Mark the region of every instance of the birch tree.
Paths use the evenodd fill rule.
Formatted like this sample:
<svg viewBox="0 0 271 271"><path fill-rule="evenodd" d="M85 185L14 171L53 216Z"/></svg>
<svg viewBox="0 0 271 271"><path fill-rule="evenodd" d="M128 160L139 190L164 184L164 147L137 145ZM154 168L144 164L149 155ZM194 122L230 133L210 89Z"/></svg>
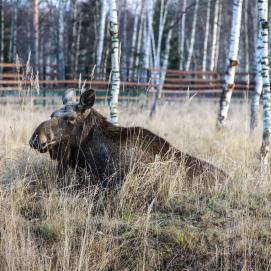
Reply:
<svg viewBox="0 0 271 271"><path fill-rule="evenodd" d="M133 70L135 62L136 53L136 49L137 35L138 35L138 39L140 39L140 30L138 34L138 31L139 25L140 13L142 10L141 5L141 1L137 1L136 3L136 7L134 20L133 29L132 39L130 55L129 60L129 80L131 80L134 75Z"/></svg>
<svg viewBox="0 0 271 271"><path fill-rule="evenodd" d="M195 7L193 16L192 29L191 35L189 48L188 53L187 61L186 63L185 70L189 70L190 68L192 57L194 50L195 39L196 29L198 13L199 0L195 0Z"/></svg>
<svg viewBox="0 0 271 271"><path fill-rule="evenodd" d="M172 35L172 31L173 27L171 26L167 36L166 42L166 46L163 59L161 71L161 76L158 89L157 90L155 93L154 101L150 112L150 117L153 117L154 113L155 115L158 100L162 91L165 79L167 69L168 65L169 54L170 50L170 44Z"/></svg>
<svg viewBox="0 0 271 271"><path fill-rule="evenodd" d="M262 81L263 103L263 132L262 137L261 156L263 163L267 164L269 152L270 139L271 125L270 99L271 101L270 90L269 65L269 50L268 45L269 39L268 34L269 36L268 25L268 0L258 0L258 21L260 29L260 35L262 40L261 55L261 69Z"/></svg>
<svg viewBox="0 0 271 271"><path fill-rule="evenodd" d="M34 30L33 41L33 50L32 54L34 63L35 70L38 70L39 58L39 0L33 0L33 26Z"/></svg>
<svg viewBox="0 0 271 271"><path fill-rule="evenodd" d="M100 0L100 4L101 6L100 11L101 9L100 18L100 23L98 37L98 43L96 57L96 64L98 68L98 72L100 72L100 68L102 61L103 50L104 44L104 40L105 28L107 9L108 9L107 0Z"/></svg>
<svg viewBox="0 0 271 271"><path fill-rule="evenodd" d="M216 70L218 69L219 61L220 43L221 41L220 33L221 31L222 17L222 11L223 5L221 0L219 3L219 12L217 28L217 39L216 44L215 61L214 70Z"/></svg>
<svg viewBox="0 0 271 271"><path fill-rule="evenodd" d="M143 67L145 70L145 76L147 71L150 67L151 59L151 39L153 28L152 30L153 18L153 11L154 13L153 6L153 0L146 0L146 7L145 20L144 39L144 50ZM147 78L145 78L145 81L147 81Z"/></svg>
<svg viewBox="0 0 271 271"><path fill-rule="evenodd" d="M82 14L80 11L79 16L79 20L77 33L76 42L75 59L75 74L78 74L78 68L79 60L80 50L81 36L82 20Z"/></svg>
<svg viewBox="0 0 271 271"><path fill-rule="evenodd" d="M9 53L8 57L10 62L14 62L15 60L17 49L17 24L18 10L19 2L20 1L16 0L12 3L13 5L13 10L11 24L11 31L10 36L11 36L10 40L9 49Z"/></svg>
<svg viewBox="0 0 271 271"><path fill-rule="evenodd" d="M215 64L217 49L217 40L218 28L219 10L219 0L216 0L215 4L214 15L213 29L212 42L211 49L210 66L210 70L213 71L215 70Z"/></svg>
<svg viewBox="0 0 271 271"><path fill-rule="evenodd" d="M220 100L220 107L218 117L218 127L223 127L227 118L231 98L234 87L234 83L236 68L239 64L238 59L239 44L241 24L242 10L242 6L243 0L233 0L233 9L231 29L230 41L228 57L227 62L227 70L225 76L223 88Z"/></svg>
<svg viewBox="0 0 271 271"><path fill-rule="evenodd" d="M208 48L209 31L210 23L210 9L211 3L209 0L207 3L206 20L206 25L204 38L204 42L203 57L202 70L205 71L206 71L207 62Z"/></svg>
<svg viewBox="0 0 271 271"><path fill-rule="evenodd" d="M72 16L72 33L71 50L70 58L71 70L73 78L75 78L75 56L77 52L76 51L77 32L77 0L71 0Z"/></svg>
<svg viewBox="0 0 271 271"><path fill-rule="evenodd" d="M119 52L119 34L117 7L117 0L108 0L109 2L110 25L111 42L111 46L112 50L111 55L112 70L111 77L111 93L110 108L110 112L111 122L114 124L118 124L118 101L120 86L120 75Z"/></svg>
<svg viewBox="0 0 271 271"><path fill-rule="evenodd" d="M183 0L182 11L181 29L180 36L179 48L180 60L179 69L182 70L184 69L184 50L185 32L186 14L186 12L187 0Z"/></svg>
<svg viewBox="0 0 271 271"><path fill-rule="evenodd" d="M162 44L162 38L163 36L165 23L167 18L168 10L169 0L165 2L164 0L161 0L160 12L159 25L158 38L157 43L157 47L155 61L155 66L156 68L160 68L161 46Z"/></svg>
<svg viewBox="0 0 271 271"><path fill-rule="evenodd" d="M258 125L259 117L259 115L260 97L262 92L263 85L262 76L261 53L263 45L262 41L260 25L257 21L257 38L255 41L255 59L256 69L255 82L255 86L251 101L251 113L250 126L252 132Z"/></svg>
<svg viewBox="0 0 271 271"><path fill-rule="evenodd" d="M4 0L0 0L0 63L3 63L4 61ZM0 67L0 73L2 73L2 67Z"/></svg>
<svg viewBox="0 0 271 271"><path fill-rule="evenodd" d="M59 73L59 77L60 79L64 79L65 77L65 72L64 45L64 17L65 5L64 1L66 0L58 0L59 2L59 11L58 24L59 28L58 43L58 55L59 55L58 59Z"/></svg>

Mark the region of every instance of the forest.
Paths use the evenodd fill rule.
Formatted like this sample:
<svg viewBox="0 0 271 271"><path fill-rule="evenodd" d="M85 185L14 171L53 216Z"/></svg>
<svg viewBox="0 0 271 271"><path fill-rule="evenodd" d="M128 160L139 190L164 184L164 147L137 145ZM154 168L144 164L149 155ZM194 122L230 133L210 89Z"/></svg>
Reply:
<svg viewBox="0 0 271 271"><path fill-rule="evenodd" d="M270 61L270 23L271 9L269 0L17 0L0 0L0 270L29 271L34 270L146 271L167 270L235 270L250 271L270 270L271 244L271 187L270 146L271 124Z"/></svg>

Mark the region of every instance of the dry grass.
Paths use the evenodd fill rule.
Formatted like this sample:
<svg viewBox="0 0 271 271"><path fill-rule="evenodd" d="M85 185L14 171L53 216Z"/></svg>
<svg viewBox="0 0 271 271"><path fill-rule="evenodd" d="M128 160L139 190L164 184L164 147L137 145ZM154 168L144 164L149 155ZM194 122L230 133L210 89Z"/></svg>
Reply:
<svg viewBox="0 0 271 271"><path fill-rule="evenodd" d="M114 191L102 190L95 186L78 189L59 187L55 178L55 164L49 160L48 155L40 155L28 147L27 142L37 124L49 117L51 109L27 108L23 110L6 106L0 108L0 231L0 270L175 270L270 270L271 248L271 196L270 169L262 173L256 156L260 143L260 130L253 135L249 135L247 105L234 104L228 130L223 134L216 133L214 126L217 104L204 101L193 101L192 104L167 105L160 107L157 116L149 121L147 113L136 107L122 108L121 119L123 125L139 125L144 126L166 138L178 148L208 160L229 172L233 177L233 183L203 191L196 183L191 186L183 181L182 170L171 163L158 161L142 169L141 174L130 173L121 189ZM107 114L107 109L100 106L99 110Z"/></svg>

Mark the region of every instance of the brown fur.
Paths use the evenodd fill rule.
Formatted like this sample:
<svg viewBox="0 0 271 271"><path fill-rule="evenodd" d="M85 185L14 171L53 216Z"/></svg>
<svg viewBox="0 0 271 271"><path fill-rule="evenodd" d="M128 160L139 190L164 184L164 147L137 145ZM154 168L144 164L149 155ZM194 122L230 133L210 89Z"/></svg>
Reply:
<svg viewBox="0 0 271 271"><path fill-rule="evenodd" d="M81 100L79 104L73 104L52 114L52 119L42 123L36 130L30 140L30 146L42 152L49 151L51 158L57 160L59 165L59 174L64 175L69 166L77 170L78 174L83 170L93 175L95 179L104 184L113 184L120 183L125 177L128 171L133 167L141 163L149 163L154 161L157 155L162 159L167 159L172 158L183 163L186 169L187 177L191 179L202 174L211 184L215 181L224 181L229 178L226 173L207 162L180 151L175 148L164 139L148 130L141 127L122 127L116 126L107 121L108 120L91 107L95 103L91 99L94 93L89 90L89 94L84 94L87 98L89 105L87 108Z"/></svg>

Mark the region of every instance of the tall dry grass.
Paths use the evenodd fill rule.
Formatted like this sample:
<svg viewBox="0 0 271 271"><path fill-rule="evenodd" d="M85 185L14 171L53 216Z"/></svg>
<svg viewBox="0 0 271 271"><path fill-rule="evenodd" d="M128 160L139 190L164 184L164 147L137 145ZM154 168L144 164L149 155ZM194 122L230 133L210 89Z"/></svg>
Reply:
<svg viewBox="0 0 271 271"><path fill-rule="evenodd" d="M140 125L148 128L167 139L175 146L182 150L207 160L224 169L233 177L233 182L221 186L204 189L196 182L192 185L184 181L182 169L172 163L157 161L142 168L140 174L131 170L122 186L114 191L103 190L94 185L77 188L60 186L56 180L55 165L48 156L39 154L29 148L27 142L36 126L50 115L51 109L30 107L23 110L9 106L1 106L0 114L0 270L171 270L270 270L271 248L271 196L270 169L261 170L257 157L260 141L260 130L251 136L248 127L248 104L233 103L232 111L227 130L222 134L215 131L216 104L205 100L184 104L168 104L160 106L158 114L151 120L147 118L148 114L135 105L128 108L122 108L120 119L123 125ZM107 114L107 109L100 106L98 110ZM75 182L72 171L69 178Z"/></svg>

